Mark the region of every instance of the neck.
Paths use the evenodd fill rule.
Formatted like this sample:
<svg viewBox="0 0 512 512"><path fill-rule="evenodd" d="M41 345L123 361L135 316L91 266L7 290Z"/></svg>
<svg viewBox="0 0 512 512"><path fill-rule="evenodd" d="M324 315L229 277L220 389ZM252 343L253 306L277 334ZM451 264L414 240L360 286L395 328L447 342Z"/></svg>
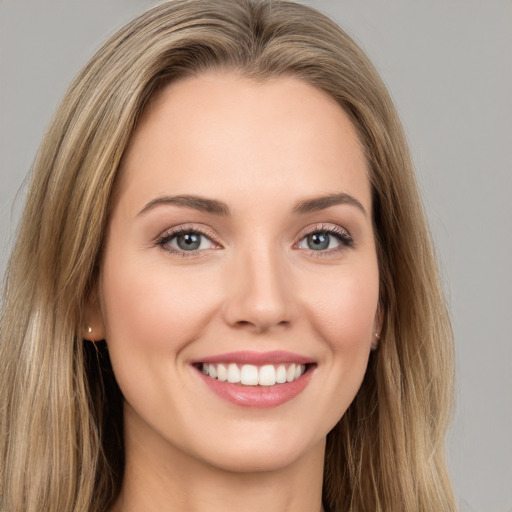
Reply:
<svg viewBox="0 0 512 512"><path fill-rule="evenodd" d="M243 510L247 512L287 512L322 512L322 486L325 440L321 441L298 459L283 467L253 472L231 471L217 467L195 458L175 447L168 445L163 449L161 440L136 437L128 428L125 432L126 464L121 493L112 512L133 512L141 510L148 512L207 512L213 512L229 510Z"/></svg>

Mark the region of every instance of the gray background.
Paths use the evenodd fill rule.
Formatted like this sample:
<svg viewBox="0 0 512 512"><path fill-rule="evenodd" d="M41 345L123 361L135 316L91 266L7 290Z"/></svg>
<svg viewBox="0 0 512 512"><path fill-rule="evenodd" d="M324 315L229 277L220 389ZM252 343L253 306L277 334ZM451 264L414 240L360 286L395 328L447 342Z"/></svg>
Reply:
<svg viewBox="0 0 512 512"><path fill-rule="evenodd" d="M386 0L361 0L331 1L312 0L308 3L329 14L360 43L380 70L393 95L408 134L437 248L454 323L457 353L457 405L448 445L449 464L461 512L512 512L512 404L512 182L512 2L508 0ZM24 198L23 180L32 163L39 142L51 116L72 77L105 38L135 14L156 3L148 0L0 0L0 273L3 271Z"/></svg>

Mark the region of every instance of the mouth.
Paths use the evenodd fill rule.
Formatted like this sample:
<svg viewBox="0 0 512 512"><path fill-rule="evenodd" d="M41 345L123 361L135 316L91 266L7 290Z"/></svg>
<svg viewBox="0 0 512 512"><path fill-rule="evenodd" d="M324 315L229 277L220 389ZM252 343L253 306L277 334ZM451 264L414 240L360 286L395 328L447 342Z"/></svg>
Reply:
<svg viewBox="0 0 512 512"><path fill-rule="evenodd" d="M245 386L262 386L269 387L294 382L311 369L314 364L312 363L303 364L299 363L255 365L251 364L223 363L203 363L193 365L205 375L218 381Z"/></svg>
<svg viewBox="0 0 512 512"><path fill-rule="evenodd" d="M317 363L309 358L296 354L278 351L263 353L245 351L210 357L192 362L193 367L209 389L222 398L238 406L261 408L275 407L291 400L298 395L307 387Z"/></svg>

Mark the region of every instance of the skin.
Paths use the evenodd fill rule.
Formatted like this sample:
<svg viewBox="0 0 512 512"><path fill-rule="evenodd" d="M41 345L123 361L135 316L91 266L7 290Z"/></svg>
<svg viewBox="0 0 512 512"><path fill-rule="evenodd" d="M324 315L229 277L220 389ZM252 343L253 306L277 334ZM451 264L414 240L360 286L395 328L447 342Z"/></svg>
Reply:
<svg viewBox="0 0 512 512"><path fill-rule="evenodd" d="M171 84L152 101L138 124L123 159L105 244L96 304L89 309L89 324L97 338L106 338L116 378L125 398L126 475L115 511L182 511L223 510L320 511L325 437L350 405L363 379L379 320L377 313L379 282L366 163L354 128L344 111L326 94L295 78L277 78L258 83L226 72L213 72ZM312 358L316 363L308 385L297 397L277 407L262 409L242 407L217 396L206 385L190 361L237 350L267 351L286 350ZM147 205L159 197L191 194L224 202L231 212L223 215L174 204ZM207 233L199 249L184 255L168 231L178 226ZM302 213L295 210L298 202L335 193L349 194L355 201ZM351 245L330 234L327 250L311 250L306 234L334 229L350 235Z"/></svg>

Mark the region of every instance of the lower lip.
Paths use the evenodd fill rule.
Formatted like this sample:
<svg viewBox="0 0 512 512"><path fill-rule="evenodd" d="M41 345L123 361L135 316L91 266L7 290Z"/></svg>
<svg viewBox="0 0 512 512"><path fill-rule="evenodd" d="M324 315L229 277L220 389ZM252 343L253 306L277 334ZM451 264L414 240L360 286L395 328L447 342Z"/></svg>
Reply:
<svg viewBox="0 0 512 512"><path fill-rule="evenodd" d="M198 370L197 373L212 391L222 398L236 405L245 407L256 408L270 408L279 406L291 400L303 391L310 381L313 368L309 368L306 372L297 379L289 383L278 384L271 386L247 386L227 382L223 382L205 375Z"/></svg>

